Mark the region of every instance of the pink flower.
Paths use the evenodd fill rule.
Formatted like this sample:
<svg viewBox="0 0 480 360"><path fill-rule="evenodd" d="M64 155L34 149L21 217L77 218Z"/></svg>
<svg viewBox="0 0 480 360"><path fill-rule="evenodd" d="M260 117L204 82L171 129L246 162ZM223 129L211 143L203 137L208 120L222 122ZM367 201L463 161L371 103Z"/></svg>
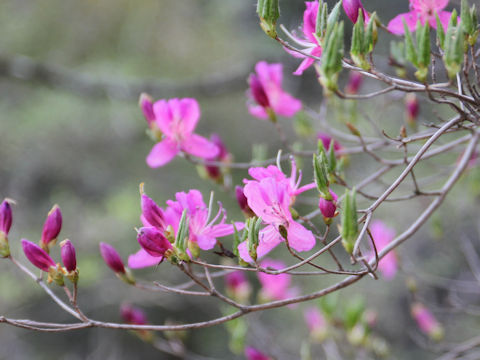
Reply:
<svg viewBox="0 0 480 360"><path fill-rule="evenodd" d="M51 267L55 268L56 264L47 252L46 252L36 244L25 239L21 239L21 244L25 255L32 264L43 271L48 272Z"/></svg>
<svg viewBox="0 0 480 360"><path fill-rule="evenodd" d="M440 340L443 336L443 329L442 325L438 322L430 311L430 310L420 303L414 303L411 308L411 313L421 331L427 335L431 338L435 340Z"/></svg>
<svg viewBox="0 0 480 360"><path fill-rule="evenodd" d="M335 217L336 207L337 209L336 202L338 198L338 197L334 192L330 190L330 194L332 195L333 199L332 201L326 200L324 198L320 197L319 202L319 209L322 214L325 218L331 218Z"/></svg>
<svg viewBox="0 0 480 360"><path fill-rule="evenodd" d="M291 198L291 202L290 205L293 205L296 196L299 194L314 188L317 186L313 182L300 187L300 183L302 178L302 174L300 170L297 179L297 168L296 163L293 157L291 159L291 168L290 177L287 177L277 166L271 165L267 166L266 168L262 167L253 167L249 168L248 172L251 177L256 180L260 181L264 179L271 178L278 182L281 182L286 184L288 190L288 194ZM245 184L252 180L244 180Z"/></svg>
<svg viewBox="0 0 480 360"><path fill-rule="evenodd" d="M193 132L200 117L200 111L198 103L195 99L189 98L179 99L175 98L168 100L159 100L153 104L153 110L155 117L155 123L164 135L163 140L156 144L152 149L146 160L148 165L153 168L163 166L169 162L181 151L197 157L208 159L214 158L218 154L219 150L217 146L205 138L194 133Z"/></svg>
<svg viewBox="0 0 480 360"><path fill-rule="evenodd" d="M273 359L258 350L252 347L249 347L249 346L245 348L245 355L247 360L271 360Z"/></svg>
<svg viewBox="0 0 480 360"><path fill-rule="evenodd" d="M443 10L448 4L449 0L410 0L410 12L399 14L388 23L388 30L394 34L399 35L404 34L404 30L403 19L404 19L410 31L416 31L417 22L419 19L423 26L427 21L431 27L437 29L436 12L438 15L441 23L446 30L451 16L451 12L443 11Z"/></svg>
<svg viewBox="0 0 480 360"><path fill-rule="evenodd" d="M141 211L142 213L141 218L142 222L147 226L151 226L155 227L159 229L163 229L166 227L165 218L163 211L152 199L145 194L141 194Z"/></svg>
<svg viewBox="0 0 480 360"><path fill-rule="evenodd" d="M309 329L311 337L320 342L324 339L327 334L328 329L328 325L323 315L320 310L316 307L308 307L304 312L304 318L307 325Z"/></svg>
<svg viewBox="0 0 480 360"><path fill-rule="evenodd" d="M123 261L118 253L113 246L106 243L101 242L99 245L101 255L108 267L116 273L120 273L124 274L126 272Z"/></svg>
<svg viewBox="0 0 480 360"><path fill-rule="evenodd" d="M269 64L265 61L261 61L256 64L255 68L256 74L250 74L249 80L250 90L247 94L255 104L247 104L250 114L261 119L267 119L275 114L282 115L288 117L295 115L302 107L301 101L293 97L282 89L282 64Z"/></svg>
<svg viewBox="0 0 480 360"><path fill-rule="evenodd" d="M257 257L260 258L269 252L281 242L285 240L280 232L285 231L290 246L297 251L308 251L312 249L315 244L315 238L310 230L308 230L301 224L293 220L290 210L290 206L292 200L287 183L277 181L273 178L266 178L259 181L249 181L246 185L244 191L248 204L257 216L262 218L263 222L268 225L260 231L259 238L259 244L257 248ZM241 258L247 262L253 262L248 253L246 241L240 244L238 248Z"/></svg>
<svg viewBox="0 0 480 360"><path fill-rule="evenodd" d="M389 244L395 237L395 231L387 226L380 220L376 220L371 223L370 230L372 235L378 252L379 252ZM392 250L379 261L378 268L382 274L387 280L391 280L396 274L398 265L397 264L397 258L395 252Z"/></svg>
<svg viewBox="0 0 480 360"><path fill-rule="evenodd" d="M183 192L176 193L176 201L168 200L167 204L176 216L178 220L171 224L176 232L183 210L186 209L189 222L189 240L197 244L203 250L210 250L217 244L217 237L221 237L233 234L234 230L232 224L225 224L226 217L224 209L220 206L218 213L212 220L208 219L208 209L203 200L202 194L197 190L191 190L187 193ZM236 229L240 229L243 225L239 224ZM219 224L214 224L219 218L220 220Z"/></svg>
<svg viewBox="0 0 480 360"><path fill-rule="evenodd" d="M7 236L10 230L12 223L12 211L10 203L6 200L4 200L0 205L0 232L1 232L6 236Z"/></svg>
<svg viewBox="0 0 480 360"><path fill-rule="evenodd" d="M49 244L55 241L61 230L62 224L62 214L58 205L54 205L48 214L45 222L43 228L41 239L41 247L48 252Z"/></svg>
<svg viewBox="0 0 480 360"><path fill-rule="evenodd" d="M363 14L363 18L365 22L369 22L369 17L360 0L343 0L343 7L346 14L353 23L356 23L358 18L359 12L359 10L361 10Z"/></svg>
<svg viewBox="0 0 480 360"><path fill-rule="evenodd" d="M289 274L283 273L275 275L262 272L258 272L258 277L260 282L262 286L261 292L261 296L267 300L282 300L294 296L299 292L294 288L290 288L291 280L291 275ZM267 259L260 264L264 268L269 268L277 270L287 267L282 261Z"/></svg>
<svg viewBox="0 0 480 360"><path fill-rule="evenodd" d="M66 239L60 243L61 249L61 255L62 261L66 269L70 272L75 271L77 266L76 259L76 254L75 249L73 245L69 239Z"/></svg>
<svg viewBox="0 0 480 360"><path fill-rule="evenodd" d="M305 1L306 9L304 12L303 20L304 20L302 29L304 37L303 39L297 38L292 36L297 43L305 48L304 51L310 55L318 57L322 56L322 48L314 34L315 34L316 24L319 2L317 1ZM316 61L311 58L299 53L286 48L285 49L288 53L295 57L304 59L293 75L300 75Z"/></svg>

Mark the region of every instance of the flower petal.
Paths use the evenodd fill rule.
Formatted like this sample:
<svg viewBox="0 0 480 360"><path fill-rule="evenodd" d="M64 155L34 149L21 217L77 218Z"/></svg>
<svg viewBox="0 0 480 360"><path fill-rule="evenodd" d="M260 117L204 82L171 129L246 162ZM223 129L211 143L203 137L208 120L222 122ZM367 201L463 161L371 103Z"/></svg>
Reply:
<svg viewBox="0 0 480 360"><path fill-rule="evenodd" d="M173 116L169 106L169 102L166 100L157 100L153 105L153 110L155 117L156 123L160 129L166 136L171 137L174 135L171 130L171 124L173 120Z"/></svg>
<svg viewBox="0 0 480 360"><path fill-rule="evenodd" d="M155 145L154 146L149 154L146 159L147 164L152 168L160 167L166 164L172 160L178 152L178 148L176 143L170 139L166 138L160 142Z"/></svg>
<svg viewBox="0 0 480 360"><path fill-rule="evenodd" d="M289 245L294 249L298 251L309 251L314 247L315 243L315 238L311 231L307 230L304 226L292 220L289 224L287 231L288 231L288 237Z"/></svg>
<svg viewBox="0 0 480 360"><path fill-rule="evenodd" d="M183 98L176 103L177 109L174 110L174 113L178 112L178 115L182 122L184 132L189 134L192 133L196 126L200 117L200 110L199 105L196 99L190 98Z"/></svg>
<svg viewBox="0 0 480 360"><path fill-rule="evenodd" d="M163 258L161 257L156 257L152 256L145 251L144 249L140 249L139 251L133 254L128 257L128 267L135 269L143 268L157 265L161 262Z"/></svg>
<svg viewBox="0 0 480 360"><path fill-rule="evenodd" d="M256 105L248 105L247 103L249 113L253 116L264 120L268 119L268 115L266 111L262 106Z"/></svg>
<svg viewBox="0 0 480 360"><path fill-rule="evenodd" d="M197 134L193 134L186 139L185 138L181 144L181 148L186 152L192 155L202 158L207 159L211 159L217 156L219 152L219 149L217 145L205 138Z"/></svg>
<svg viewBox="0 0 480 360"><path fill-rule="evenodd" d="M288 117L294 116L297 112L301 110L302 106L302 102L289 94L282 92L278 97L275 102L272 102L272 107L275 113Z"/></svg>
<svg viewBox="0 0 480 360"><path fill-rule="evenodd" d="M413 12L409 12L407 13L403 13L398 15L390 21L387 27L390 32L396 35L400 35L404 34L404 30L403 19L404 17L410 31L415 31L418 18L417 13Z"/></svg>

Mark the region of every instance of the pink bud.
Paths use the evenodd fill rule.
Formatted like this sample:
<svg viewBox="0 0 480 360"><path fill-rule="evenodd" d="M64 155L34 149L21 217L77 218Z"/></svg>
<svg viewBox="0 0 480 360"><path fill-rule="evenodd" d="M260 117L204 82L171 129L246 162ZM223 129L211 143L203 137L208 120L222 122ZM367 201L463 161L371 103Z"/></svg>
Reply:
<svg viewBox="0 0 480 360"><path fill-rule="evenodd" d="M351 71L349 76L349 80L345 89L346 94L350 94L354 95L357 94L363 82L363 77L361 73L356 71Z"/></svg>
<svg viewBox="0 0 480 360"><path fill-rule="evenodd" d="M264 354L258 350L252 347L246 347L245 350L245 355L247 360L272 360L270 357Z"/></svg>
<svg viewBox="0 0 480 360"><path fill-rule="evenodd" d="M322 141L322 143L325 149L328 151L330 147L330 145L332 141L333 140L331 136L325 133L320 132L318 133L317 134L317 139ZM341 146L339 142L335 141L334 142L334 151L337 152L341 150L342 150L343 147Z"/></svg>
<svg viewBox="0 0 480 360"><path fill-rule="evenodd" d="M100 249L101 256L102 256L106 264L116 273L126 273L123 261L118 253L113 246L106 243L101 242L99 245Z"/></svg>
<svg viewBox="0 0 480 360"><path fill-rule="evenodd" d="M56 267L56 265L52 258L41 248L37 245L25 239L22 239L21 242L23 250L25 254L28 259L33 265L46 272L48 272L51 267Z"/></svg>
<svg viewBox="0 0 480 360"><path fill-rule="evenodd" d="M62 261L67 271L71 272L76 270L76 254L75 249L73 245L69 239L66 239L60 243L61 249L61 253Z"/></svg>
<svg viewBox="0 0 480 360"><path fill-rule="evenodd" d="M328 325L321 311L316 307L308 307L304 312L304 318L307 325L309 329L311 337L320 342L324 340L327 335L328 331Z"/></svg>
<svg viewBox="0 0 480 360"><path fill-rule="evenodd" d="M141 194L141 208L142 214L145 220L152 226L161 229L165 228L166 225L165 222L163 211L151 198L144 194Z"/></svg>
<svg viewBox="0 0 480 360"><path fill-rule="evenodd" d="M406 116L407 123L411 124L415 124L416 121L418 117L420 109L419 103L417 97L414 93L408 93L405 98Z"/></svg>
<svg viewBox="0 0 480 360"><path fill-rule="evenodd" d="M150 128L155 121L155 116L153 110L153 104L152 99L148 94L142 93L139 100L139 105Z"/></svg>
<svg viewBox="0 0 480 360"><path fill-rule="evenodd" d="M438 340L443 337L443 329L441 325L435 318L431 312L423 305L419 303L416 303L412 305L411 311L412 315L420 329L420 330L433 339Z"/></svg>
<svg viewBox="0 0 480 360"><path fill-rule="evenodd" d="M55 241L60 232L62 225L62 215L60 209L58 205L54 205L48 214L45 222L43 228L41 240L41 244L42 248L47 249L50 242Z"/></svg>
<svg viewBox="0 0 480 360"><path fill-rule="evenodd" d="M363 6L360 0L343 0L343 7L346 14L353 23L356 23L358 18L359 10L361 10L363 14L364 21L367 22L368 20L368 15Z"/></svg>
<svg viewBox="0 0 480 360"><path fill-rule="evenodd" d="M127 304L121 306L120 310L121 316L124 321L129 324L139 325L143 325L147 324L147 319L145 314L144 311L137 307Z"/></svg>
<svg viewBox="0 0 480 360"><path fill-rule="evenodd" d="M4 200L0 205L0 232L2 232L6 235L8 235L10 229L12 224L12 211L10 203L6 200Z"/></svg>
<svg viewBox="0 0 480 360"><path fill-rule="evenodd" d="M330 195L331 193L333 200L331 201L323 199L325 198L320 197L318 206L319 206L320 211L325 218L332 218L335 216L336 208L337 208L336 203L338 197L334 192L330 190Z"/></svg>
<svg viewBox="0 0 480 360"><path fill-rule="evenodd" d="M161 231L153 227L142 227L139 231L137 236L137 240L142 248L150 255L156 257L163 257L168 249L173 249L171 244Z"/></svg>
<svg viewBox="0 0 480 360"><path fill-rule="evenodd" d="M257 75L253 74L252 73L249 77L249 84L252 96L256 103L261 106L265 108L270 107L270 105L269 100L264 88Z"/></svg>
<svg viewBox="0 0 480 360"><path fill-rule="evenodd" d="M230 273L225 276L225 282L227 293L234 298L242 301L246 301L249 297L251 292L251 287L243 271L235 271Z"/></svg>
<svg viewBox="0 0 480 360"><path fill-rule="evenodd" d="M240 208L242 211L247 217L251 217L255 215L251 208L249 207L246 196L244 194L243 187L239 186L236 186L235 189L236 198Z"/></svg>

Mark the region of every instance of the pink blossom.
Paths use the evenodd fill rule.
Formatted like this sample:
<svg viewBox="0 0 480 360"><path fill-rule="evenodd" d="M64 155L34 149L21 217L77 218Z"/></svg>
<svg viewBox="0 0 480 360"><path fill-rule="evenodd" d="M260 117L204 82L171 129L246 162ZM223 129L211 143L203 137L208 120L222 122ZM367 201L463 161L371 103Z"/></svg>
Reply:
<svg viewBox="0 0 480 360"><path fill-rule="evenodd" d="M437 29L436 14L438 14L441 23L446 30L451 16L451 12L443 11L448 4L449 0L410 0L410 11L406 13L401 13L391 20L388 25L388 30L394 34L399 35L404 34L404 30L403 19L404 19L410 31L416 31L417 21L420 21L423 26L427 21L431 27Z"/></svg>
<svg viewBox="0 0 480 360"><path fill-rule="evenodd" d="M183 192L176 193L176 201L168 200L167 203L168 205L176 215L178 220L173 223L169 223L176 231L178 228L178 223L184 209L186 209L189 222L189 240L197 244L203 250L210 250L217 244L217 237L221 237L233 234L234 230L233 225L229 224L225 224L226 216L224 209L221 205L217 214L213 219L208 219L208 209L203 200L202 194L197 190L191 190L187 193ZM243 224L238 224L237 229L241 229ZM220 223L214 223L220 219Z"/></svg>
<svg viewBox="0 0 480 360"><path fill-rule="evenodd" d="M363 18L365 22L369 22L369 17L360 0L344 0L342 1L344 10L346 14L353 23L356 23L358 18L359 12L359 10L361 10L363 14Z"/></svg>
<svg viewBox="0 0 480 360"><path fill-rule="evenodd" d="M268 300L282 300L294 296L299 292L294 288L290 288L291 280L291 275L289 274L283 273L275 275L262 272L258 272L258 277L261 284L262 285L261 294L262 297ZM287 267L282 261L276 260L266 259L259 264L264 268L269 268L277 270Z"/></svg>
<svg viewBox="0 0 480 360"><path fill-rule="evenodd" d="M321 311L316 307L308 307L304 312L304 318L310 332L311 337L318 341L322 341L325 337L327 333L327 329L328 325Z"/></svg>
<svg viewBox="0 0 480 360"><path fill-rule="evenodd" d="M395 231L380 220L374 220L370 226L370 230L376 246L378 253L389 244L395 237ZM384 277L388 280L393 279L396 274L398 265L397 264L397 257L393 249L379 261L378 268Z"/></svg>
<svg viewBox="0 0 480 360"><path fill-rule="evenodd" d="M289 178L276 166L270 165L266 167L253 167L249 168L248 172L251 177L256 180L260 181L267 178L271 178L278 182L285 183L287 187L289 196L291 197L291 201L290 205L293 205L296 196L299 194L314 188L317 186L313 182L300 187L300 183L302 179L302 174L300 170L297 178L297 168L296 163L293 157L291 159L291 170ZM252 180L244 180L245 184Z"/></svg>
<svg viewBox="0 0 480 360"><path fill-rule="evenodd" d="M153 110L155 117L155 123L162 132L164 136L162 140L153 147L146 160L148 165L153 168L163 166L169 162L181 151L197 157L208 159L214 158L218 154L219 150L217 146L205 138L196 134L193 132L197 124L200 117L200 111L198 103L195 99L189 98L179 99L176 98L168 100L159 100L153 104Z"/></svg>
<svg viewBox="0 0 480 360"><path fill-rule="evenodd" d="M247 360L271 360L273 359L258 350L252 347L247 346L245 349L245 355Z"/></svg>
<svg viewBox="0 0 480 360"><path fill-rule="evenodd" d="M305 1L306 9L303 16L303 27L302 25L303 38L300 38L292 36L297 43L304 48L304 52L316 57L320 57L322 54L322 48L315 35L317 17L319 2L317 1ZM293 74L296 75L300 75L316 61L309 57L292 50L284 48L288 53L297 58L302 58L304 59Z"/></svg>
<svg viewBox="0 0 480 360"><path fill-rule="evenodd" d="M250 88L248 95L253 103L248 105L248 109L251 115L261 119L268 119L272 113L289 117L293 116L301 109L302 105L301 101L293 97L282 89L282 64L277 63L273 64L269 64L265 61L261 61L256 64L255 68L256 74L250 74L249 81Z"/></svg>
<svg viewBox="0 0 480 360"><path fill-rule="evenodd" d="M315 238L310 230L308 230L301 224L293 220L290 210L290 206L292 202L292 197L289 192L289 185L285 182L280 182L271 177L267 177L259 181L248 181L245 187L244 192L250 207L258 217L262 217L263 222L268 225L260 231L259 238L259 244L257 248L257 257L260 258L269 252L281 242L285 240L279 231L285 230L290 247L298 251L308 251L312 249L315 244ZM241 257L244 261L253 262L248 253L246 241L239 245L238 249Z"/></svg>
<svg viewBox="0 0 480 360"><path fill-rule="evenodd" d="M438 322L430 311L430 310L420 303L416 303L412 305L411 310L412 315L421 331L433 339L438 340L442 338L443 334L443 329L442 325Z"/></svg>
<svg viewBox="0 0 480 360"><path fill-rule="evenodd" d="M321 197L320 197L318 206L320 211L325 218L331 218L335 217L336 210L337 206L336 205L336 201L338 200L338 196L332 191L330 189L330 193L333 199L332 201L327 200Z"/></svg>

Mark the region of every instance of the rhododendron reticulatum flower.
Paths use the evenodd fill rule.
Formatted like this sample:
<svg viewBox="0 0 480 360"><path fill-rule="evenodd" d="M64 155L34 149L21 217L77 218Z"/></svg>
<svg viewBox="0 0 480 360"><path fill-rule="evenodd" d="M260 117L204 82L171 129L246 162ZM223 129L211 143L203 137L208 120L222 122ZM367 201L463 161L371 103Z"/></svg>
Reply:
<svg viewBox="0 0 480 360"><path fill-rule="evenodd" d="M404 19L410 31L415 32L418 20L423 26L427 21L430 26L436 29L437 27L436 14L437 14L444 29L446 29L448 25L451 16L451 12L443 11L448 4L449 0L410 0L410 11L406 13L401 13L391 20L388 25L388 30L394 34L399 35L404 34L404 28L403 19Z"/></svg>
<svg viewBox="0 0 480 360"><path fill-rule="evenodd" d="M302 102L284 91L282 87L283 70L281 64L269 64L264 61L256 63L255 69L256 73L249 76L249 90L248 95L252 102L248 104L248 108L251 115L261 119L270 119L275 122L275 115L280 115L290 117L296 114L302 107Z"/></svg>
<svg viewBox="0 0 480 360"><path fill-rule="evenodd" d="M298 292L296 288L291 288L291 275L286 273L276 274L278 275L268 274L264 272L258 272L258 277L262 286L261 295L265 300L282 300L296 295ZM264 268L269 268L279 270L287 266L282 262L283 261L267 259L262 261L260 265Z"/></svg>
<svg viewBox="0 0 480 360"><path fill-rule="evenodd" d="M191 155L206 159L211 159L218 155L219 150L217 146L207 139L194 133L194 131L200 117L200 111L198 103L195 99L189 98L179 99L175 98L168 100L159 100L153 104L153 109L156 124L163 134L163 139L153 147L146 160L148 165L153 168L163 166L169 162L181 151Z"/></svg>

